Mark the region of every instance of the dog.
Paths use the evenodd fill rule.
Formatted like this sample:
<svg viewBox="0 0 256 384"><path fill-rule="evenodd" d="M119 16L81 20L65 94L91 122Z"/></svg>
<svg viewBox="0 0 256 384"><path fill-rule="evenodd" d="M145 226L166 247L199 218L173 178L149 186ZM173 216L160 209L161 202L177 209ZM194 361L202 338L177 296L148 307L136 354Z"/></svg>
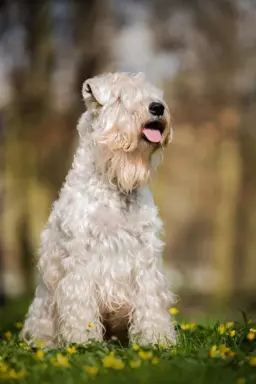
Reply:
<svg viewBox="0 0 256 384"><path fill-rule="evenodd" d="M170 112L163 98L163 92L147 82L143 74L115 73L108 73L86 80L83 85L82 93L86 108L78 123L79 143L72 166L60 191L58 200L54 203L47 223L41 235L38 266L39 272L39 280L34 299L30 307L21 332L21 338L29 343L34 343L36 339L43 340L46 346L53 348L64 346L73 343L84 344L91 340L102 341L109 335L121 335L125 332L131 343L174 345L176 340L175 330L168 310L173 300L173 295L168 289L162 266L162 251L164 244L160 238L163 226L149 188L148 183L161 159L163 150L171 140L172 132Z"/></svg>

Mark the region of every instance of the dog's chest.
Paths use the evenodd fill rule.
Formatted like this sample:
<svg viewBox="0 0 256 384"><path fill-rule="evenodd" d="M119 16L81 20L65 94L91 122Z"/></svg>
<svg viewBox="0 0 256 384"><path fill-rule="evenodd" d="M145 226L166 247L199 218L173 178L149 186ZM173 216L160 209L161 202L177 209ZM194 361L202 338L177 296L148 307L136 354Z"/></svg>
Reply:
<svg viewBox="0 0 256 384"><path fill-rule="evenodd" d="M159 232L161 228L161 222L158 216L156 208L152 199L146 194L137 194L122 197L118 201L117 199L109 200L109 202L103 202L91 208L87 218L87 222L90 233L90 237L94 238L98 242L100 246L108 246L122 250L124 248L131 249L146 246L151 240L153 235Z"/></svg>

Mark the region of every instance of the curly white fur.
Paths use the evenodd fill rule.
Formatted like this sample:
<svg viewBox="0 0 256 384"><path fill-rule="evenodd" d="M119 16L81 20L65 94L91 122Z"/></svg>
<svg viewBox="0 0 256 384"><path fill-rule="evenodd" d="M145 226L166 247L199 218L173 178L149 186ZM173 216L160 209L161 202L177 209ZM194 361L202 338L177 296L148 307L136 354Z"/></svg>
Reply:
<svg viewBox="0 0 256 384"><path fill-rule="evenodd" d="M162 227L162 223L147 184L153 169L155 157L170 140L171 135L170 116L168 108L162 98L162 92L146 82L143 75L131 75L124 73L107 74L87 80L83 87L83 95L88 109L82 116L78 125L80 140L78 149L72 167L60 192L59 199L55 202L47 224L42 234L39 263L40 281L20 336L29 342L41 339L51 348L71 343L85 343L90 339L103 340L106 324L114 333L127 327L130 341L142 344L157 343L175 343L175 335L168 309L172 301L172 296L167 287L161 264L163 243L159 238ZM145 141L142 137L142 128L146 122L155 118L149 111L149 104L153 101L160 101L165 107L163 118L165 127L159 146Z"/></svg>

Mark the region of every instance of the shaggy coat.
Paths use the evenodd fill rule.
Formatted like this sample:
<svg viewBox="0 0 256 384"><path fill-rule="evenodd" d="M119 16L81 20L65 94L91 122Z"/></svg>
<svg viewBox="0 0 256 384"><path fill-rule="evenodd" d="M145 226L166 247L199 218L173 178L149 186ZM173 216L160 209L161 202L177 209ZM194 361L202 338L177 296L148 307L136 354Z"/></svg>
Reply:
<svg viewBox="0 0 256 384"><path fill-rule="evenodd" d="M165 345L175 342L175 334L168 310L172 300L172 296L168 289L162 268L162 256L163 243L160 239L162 224L147 183L161 156L162 150L170 141L171 135L170 116L168 108L164 102L162 92L147 82L142 74L132 75L124 73L107 74L87 80L83 86L83 97L87 107L78 124L79 144L72 167L60 192L58 200L54 204L48 221L42 233L39 254L39 282L20 337L32 343L37 339L43 340L48 347L57 347L73 343L85 343L92 339L100 341L109 333L118 335L127 330L130 341L142 344L161 343ZM152 102L160 102L164 107L164 112L160 117L150 112L149 107Z"/></svg>

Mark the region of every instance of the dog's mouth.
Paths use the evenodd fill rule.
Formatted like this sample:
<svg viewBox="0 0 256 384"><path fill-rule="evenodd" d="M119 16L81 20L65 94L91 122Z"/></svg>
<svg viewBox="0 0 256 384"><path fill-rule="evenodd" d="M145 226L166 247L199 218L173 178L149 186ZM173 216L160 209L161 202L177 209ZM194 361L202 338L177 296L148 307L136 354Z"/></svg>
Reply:
<svg viewBox="0 0 256 384"><path fill-rule="evenodd" d="M162 135L164 131L165 127L165 123L161 120L154 120L156 121L151 121L147 123L146 124L142 129L142 134L144 139L149 142L154 143L160 143L162 139Z"/></svg>

